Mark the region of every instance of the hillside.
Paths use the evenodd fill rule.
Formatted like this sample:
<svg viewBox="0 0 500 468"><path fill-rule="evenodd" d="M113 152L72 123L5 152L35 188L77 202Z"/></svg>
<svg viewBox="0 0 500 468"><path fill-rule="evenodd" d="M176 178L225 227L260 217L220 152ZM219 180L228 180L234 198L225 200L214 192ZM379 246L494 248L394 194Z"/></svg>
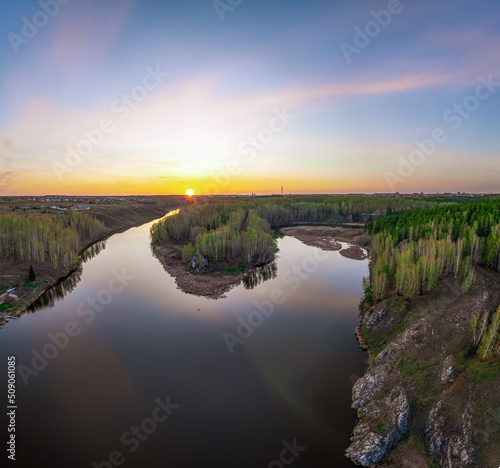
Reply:
<svg viewBox="0 0 500 468"><path fill-rule="evenodd" d="M369 231L377 233L373 240L370 277L365 283L365 299L361 307L362 319L357 334L360 344L370 353L370 367L353 388L353 407L357 409L359 421L353 432L352 443L345 455L361 466L411 467L439 467L461 468L470 466L497 467L500 463L500 396L495 390L500 384L500 304L499 245L500 205L498 200L473 204L456 205L428 210L408 212L378 220L369 226Z"/></svg>

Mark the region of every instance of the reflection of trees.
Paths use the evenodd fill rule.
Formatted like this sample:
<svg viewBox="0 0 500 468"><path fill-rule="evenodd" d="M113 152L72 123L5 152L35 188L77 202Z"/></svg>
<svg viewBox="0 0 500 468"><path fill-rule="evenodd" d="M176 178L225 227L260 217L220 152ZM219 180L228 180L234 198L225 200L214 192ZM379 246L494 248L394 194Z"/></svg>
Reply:
<svg viewBox="0 0 500 468"><path fill-rule="evenodd" d="M101 241L92 245L81 254L81 262L73 272L50 288L32 304L29 306L28 311L33 312L46 307L52 307L56 301L62 299L69 293L74 290L78 283L80 282L83 270L83 263L84 263L98 255L106 247L106 241Z"/></svg>
<svg viewBox="0 0 500 468"><path fill-rule="evenodd" d="M73 291L81 279L83 268L82 264L80 264L75 271L74 271L68 276L49 289L32 304L29 306L28 311L33 312L46 307L52 307L56 301L65 297L65 295Z"/></svg>
<svg viewBox="0 0 500 468"><path fill-rule="evenodd" d="M106 240L101 241L97 242L84 251L81 255L82 262L85 262L93 258L99 254L99 253L105 249L106 245Z"/></svg>
<svg viewBox="0 0 500 468"><path fill-rule="evenodd" d="M274 228L273 231L274 236L276 239L280 239L285 237L285 234L278 228Z"/></svg>
<svg viewBox="0 0 500 468"><path fill-rule="evenodd" d="M267 264L254 268L244 276L243 281L244 287L247 289L253 289L258 285L268 280L276 278L278 269L277 265L278 264L274 261Z"/></svg>

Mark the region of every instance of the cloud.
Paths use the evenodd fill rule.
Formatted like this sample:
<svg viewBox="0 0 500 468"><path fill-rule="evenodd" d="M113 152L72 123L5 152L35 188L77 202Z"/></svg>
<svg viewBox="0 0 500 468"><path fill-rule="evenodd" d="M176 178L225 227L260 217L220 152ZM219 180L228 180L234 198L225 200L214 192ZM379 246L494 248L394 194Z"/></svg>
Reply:
<svg viewBox="0 0 500 468"><path fill-rule="evenodd" d="M0 155L7 154L13 150L14 146L14 145L13 141L9 138L0 138ZM4 158L9 161L11 161L9 157Z"/></svg>
<svg viewBox="0 0 500 468"><path fill-rule="evenodd" d="M3 139L16 157L17 164L28 170L43 170L50 174L53 161L64 161L67 145L75 148L84 137L84 131L97 128L102 118L111 118L116 127L76 170L88 172L92 169L115 170L123 174L148 174L165 170L174 175L201 174L237 155L237 148L242 141L269 124L274 108L295 113L301 118L315 112L317 106L326 104L331 109L339 99L354 96L372 96L387 95L436 86L444 81L443 76L429 72L416 74L401 74L374 81L367 77L361 80L319 85L298 84L283 89L277 88L258 93L228 94L224 93L224 77L204 74L183 82L171 82L167 79L163 86L153 92L131 112L129 117L122 121L110 109L115 96L111 96L107 107L98 106L87 110L61 109L46 101L34 99L12 125ZM290 139L298 130L291 127L284 139ZM23 141L22 146L14 146L14 141Z"/></svg>
<svg viewBox="0 0 500 468"><path fill-rule="evenodd" d="M57 22L54 27L48 54L45 58L54 66L58 66L67 71L69 67L76 71L83 71L91 64L95 65L105 57L116 40L121 29L129 17L134 3L130 0L108 5L102 2L93 2L87 3L75 2L61 12L64 16L64 21Z"/></svg>
<svg viewBox="0 0 500 468"><path fill-rule="evenodd" d="M5 190L14 182L19 179L16 173L11 171L7 171L9 172L0 172L0 189Z"/></svg>

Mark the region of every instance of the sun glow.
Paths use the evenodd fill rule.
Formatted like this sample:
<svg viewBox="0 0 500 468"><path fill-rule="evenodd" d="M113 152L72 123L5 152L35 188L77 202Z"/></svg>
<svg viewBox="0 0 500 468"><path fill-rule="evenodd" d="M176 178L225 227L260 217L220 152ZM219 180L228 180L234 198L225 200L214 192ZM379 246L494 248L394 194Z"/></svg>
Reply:
<svg viewBox="0 0 500 468"><path fill-rule="evenodd" d="M193 197L195 193L193 189L187 189L185 193L186 195L191 197L192 195Z"/></svg>

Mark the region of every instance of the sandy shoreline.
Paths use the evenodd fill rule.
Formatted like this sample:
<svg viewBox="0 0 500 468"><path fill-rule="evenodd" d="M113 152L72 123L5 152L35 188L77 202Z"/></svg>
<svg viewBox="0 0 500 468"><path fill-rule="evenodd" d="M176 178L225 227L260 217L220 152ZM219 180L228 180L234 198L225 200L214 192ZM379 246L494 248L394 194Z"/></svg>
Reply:
<svg viewBox="0 0 500 468"><path fill-rule="evenodd" d="M241 283L248 271L234 274L224 274L222 270L209 270L203 273L197 273L188 269L186 265L182 260L182 254L181 247L175 244L153 245L154 253L166 271L174 278L179 289L186 293L215 299L225 297L225 293ZM283 233L294 237L309 245L332 251L340 251L341 255L350 259L361 260L368 258L367 250L356 245L360 240L360 236L364 233L361 229L352 226L338 227L300 225L290 227L280 228ZM347 248L340 243L349 243Z"/></svg>
<svg viewBox="0 0 500 468"><path fill-rule="evenodd" d="M284 234L295 237L307 245L318 247L324 250L339 251L344 257L356 260L363 260L368 258L368 254L366 249L359 246L363 230L358 228L348 226L348 227L341 226L337 227L300 225L300 226L287 227L280 229ZM352 244L348 247L343 247L340 242Z"/></svg>

